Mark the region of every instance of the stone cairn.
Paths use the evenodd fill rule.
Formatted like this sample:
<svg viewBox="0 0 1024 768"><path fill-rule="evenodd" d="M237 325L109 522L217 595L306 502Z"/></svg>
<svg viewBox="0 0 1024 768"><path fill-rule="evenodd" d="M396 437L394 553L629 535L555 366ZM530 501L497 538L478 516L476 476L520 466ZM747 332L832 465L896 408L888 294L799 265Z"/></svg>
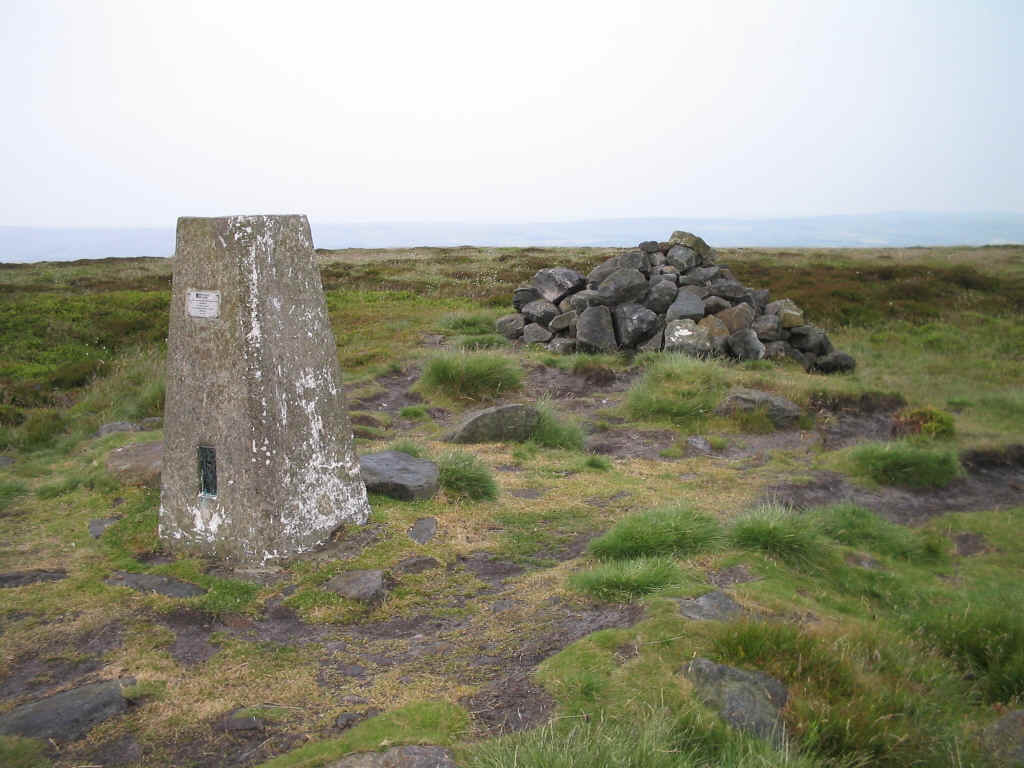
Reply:
<svg viewBox="0 0 1024 768"><path fill-rule="evenodd" d="M513 305L517 312L498 318L495 329L509 339L543 345L556 354L626 350L678 352L702 358L714 355L729 356L741 361L792 358L810 371L833 373L853 370L856 360L834 347L823 330L806 322L803 311L790 299L770 300L770 291L743 286L726 267L718 263L716 251L700 237L677 230L667 242L647 241L602 263L585 276L564 266L542 269L514 291Z"/></svg>

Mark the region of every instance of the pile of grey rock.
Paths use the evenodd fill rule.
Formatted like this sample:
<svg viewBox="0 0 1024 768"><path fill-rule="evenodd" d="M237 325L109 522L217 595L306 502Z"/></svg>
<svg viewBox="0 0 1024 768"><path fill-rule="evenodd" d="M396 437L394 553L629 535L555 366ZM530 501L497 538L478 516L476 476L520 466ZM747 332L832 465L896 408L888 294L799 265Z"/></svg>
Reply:
<svg viewBox="0 0 1024 768"><path fill-rule="evenodd" d="M513 304L516 312L497 319L496 330L508 338L528 344L542 344L557 354L627 350L681 352L695 357L728 356L740 360L793 358L808 370L830 373L854 370L855 362L851 355L835 350L825 331L806 322L803 311L789 299L771 301L769 290L744 287L725 266L718 263L716 252L702 238L677 230L667 242L648 241L603 262L586 276L564 266L542 269L514 291Z"/></svg>

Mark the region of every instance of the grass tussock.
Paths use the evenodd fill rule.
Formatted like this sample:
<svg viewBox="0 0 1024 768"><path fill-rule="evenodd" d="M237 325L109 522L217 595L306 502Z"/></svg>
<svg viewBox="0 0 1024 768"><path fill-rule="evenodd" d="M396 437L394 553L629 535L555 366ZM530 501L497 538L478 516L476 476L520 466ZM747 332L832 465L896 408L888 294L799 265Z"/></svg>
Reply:
<svg viewBox="0 0 1024 768"><path fill-rule="evenodd" d="M842 504L814 511L811 515L824 535L833 540L846 546L866 548L878 554L915 563L939 563L946 558L946 542L933 535L923 535L896 524L888 522L873 512L850 504Z"/></svg>
<svg viewBox="0 0 1024 768"><path fill-rule="evenodd" d="M537 406L539 417L537 425L531 437L531 441L542 447L582 451L585 443L582 430L576 422L564 417L559 416L549 403L542 401Z"/></svg>
<svg viewBox="0 0 1024 768"><path fill-rule="evenodd" d="M453 399L474 400L491 400L507 392L519 390L522 384L522 369L513 359L497 355L478 353L446 353L434 357L428 362L420 380L420 385L427 390Z"/></svg>
<svg viewBox="0 0 1024 768"><path fill-rule="evenodd" d="M795 514L783 505L767 504L734 522L730 534L732 544L738 548L757 551L793 567L804 569L818 562L824 550L819 534L809 519Z"/></svg>
<svg viewBox="0 0 1024 768"><path fill-rule="evenodd" d="M466 336L495 335L495 321L499 315L494 313L478 312L474 313L452 314L441 319L440 327L445 331Z"/></svg>
<svg viewBox="0 0 1024 768"><path fill-rule="evenodd" d="M406 439L396 441L389 446L389 450L400 452L416 458L426 458L426 452L424 448L414 441Z"/></svg>
<svg viewBox="0 0 1024 768"><path fill-rule="evenodd" d="M659 555L687 556L715 549L722 541L722 532L718 521L711 517L697 512L686 506L677 506L646 511L629 517L619 522L607 533L591 542L589 552L601 560L620 560L637 557Z"/></svg>
<svg viewBox="0 0 1024 768"><path fill-rule="evenodd" d="M442 455L438 460L440 485L452 496L468 498L474 500L495 500L499 493L496 481L490 469L477 456L461 451L452 451Z"/></svg>
<svg viewBox="0 0 1024 768"><path fill-rule="evenodd" d="M727 387L728 379L726 372L718 363L711 361L702 361L682 356L668 355L651 363L641 378L630 390L627 396L626 406L631 418L646 420L669 421L679 427L691 429L696 428L712 411Z"/></svg>
<svg viewBox="0 0 1024 768"><path fill-rule="evenodd" d="M568 581L572 588L599 599L614 602L628 602L640 596L683 583L684 577L678 566L670 557L642 557L633 559L607 562L590 569L574 573Z"/></svg>
<svg viewBox="0 0 1024 768"><path fill-rule="evenodd" d="M854 448L850 454L855 471L859 474L881 484L920 488L940 488L946 486L963 472L954 451L897 442L893 443L869 443Z"/></svg>

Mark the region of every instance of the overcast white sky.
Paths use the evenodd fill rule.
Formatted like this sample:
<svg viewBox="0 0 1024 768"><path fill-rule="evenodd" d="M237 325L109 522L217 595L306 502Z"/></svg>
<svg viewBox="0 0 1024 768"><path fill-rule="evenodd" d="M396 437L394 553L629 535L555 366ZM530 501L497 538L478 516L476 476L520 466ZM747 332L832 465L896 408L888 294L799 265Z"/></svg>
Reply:
<svg viewBox="0 0 1024 768"><path fill-rule="evenodd" d="M0 225L169 226L179 215L302 211L319 220L550 220L633 216L758 217L911 210L1024 212L1024 1L849 2L527 2L217 2L0 0L0 168Z"/></svg>

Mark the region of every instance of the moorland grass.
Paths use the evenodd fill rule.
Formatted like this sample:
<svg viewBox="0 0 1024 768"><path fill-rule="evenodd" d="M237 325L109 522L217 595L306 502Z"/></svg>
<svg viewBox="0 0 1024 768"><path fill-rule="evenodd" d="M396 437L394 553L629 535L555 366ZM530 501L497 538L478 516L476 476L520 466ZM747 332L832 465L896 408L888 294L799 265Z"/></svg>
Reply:
<svg viewBox="0 0 1024 768"><path fill-rule="evenodd" d="M644 511L621 520L608 532L590 543L589 552L601 560L620 560L643 556L664 555L687 556L715 549L722 541L722 532L718 521L712 517L699 513L684 505Z"/></svg>
<svg viewBox="0 0 1024 768"><path fill-rule="evenodd" d="M810 519L795 514L789 508L776 504L765 504L735 521L730 531L730 539L733 545L741 549L760 551L795 568L804 569L820 562L825 548Z"/></svg>
<svg viewBox="0 0 1024 768"><path fill-rule="evenodd" d="M498 334L491 333L469 336L464 336L456 337L452 343L457 349L469 351L478 350L503 348L509 345L508 339Z"/></svg>
<svg viewBox="0 0 1024 768"><path fill-rule="evenodd" d="M415 458L426 458L426 451L420 444L408 439L402 439L394 442L389 446L388 450L404 453Z"/></svg>
<svg viewBox="0 0 1024 768"><path fill-rule="evenodd" d="M717 404L728 383L728 377L722 365L714 361L702 361L680 355L669 354L649 363L642 377L628 392L626 406L631 417L636 419L668 421L681 428L694 429L708 416Z"/></svg>
<svg viewBox="0 0 1024 768"><path fill-rule="evenodd" d="M441 319L440 327L447 331L467 336L495 335L495 321L498 315L492 312L478 312L474 313L451 314Z"/></svg>
<svg viewBox="0 0 1024 768"><path fill-rule="evenodd" d="M878 483L916 488L940 488L946 486L963 472L953 450L939 449L902 442L889 443L867 443L854 448L850 453L850 458L857 473Z"/></svg>
<svg viewBox="0 0 1024 768"><path fill-rule="evenodd" d="M440 485L450 494L457 497L466 497L473 500L495 500L498 496L498 487L494 477L489 468L477 456L461 451L450 451L439 457L438 461Z"/></svg>
<svg viewBox="0 0 1024 768"><path fill-rule="evenodd" d="M27 487L24 483L17 481L10 481L4 480L0 482L0 514L9 507L20 497L26 495L28 491Z"/></svg>
<svg viewBox="0 0 1024 768"><path fill-rule="evenodd" d="M522 384L522 370L515 360L504 356L481 353L444 353L429 359L419 383L423 388L452 399L475 400L491 400L507 392L519 390Z"/></svg>
<svg viewBox="0 0 1024 768"><path fill-rule="evenodd" d="M684 577L680 569L672 559L667 557L641 557L632 559L606 562L589 569L575 572L570 576L569 583L572 588L599 599L614 602L628 602L636 598L670 586L675 586L683 583Z"/></svg>
<svg viewBox="0 0 1024 768"><path fill-rule="evenodd" d="M422 421L426 420L430 417L426 407L422 405L409 405L400 409L399 414L400 418L412 421Z"/></svg>
<svg viewBox="0 0 1024 768"><path fill-rule="evenodd" d="M607 471L611 469L612 465L611 460L604 456L594 454L588 456L582 463L583 468L598 471Z"/></svg>
<svg viewBox="0 0 1024 768"><path fill-rule="evenodd" d="M570 450L582 450L584 446L584 439L582 430L576 422L565 417L559 416L549 402L542 400L537 405L539 418L530 440L540 446L548 448L558 448Z"/></svg>
<svg viewBox="0 0 1024 768"><path fill-rule="evenodd" d="M897 428L901 434L917 435L935 440L952 439L955 434L955 428L953 416L946 412L931 407L907 409L896 415Z"/></svg>
<svg viewBox="0 0 1024 768"><path fill-rule="evenodd" d="M825 536L846 546L867 548L875 553L916 563L938 563L946 559L945 542L932 535L923 535L883 519L872 511L849 504L841 504L808 512L808 517L813 520Z"/></svg>

